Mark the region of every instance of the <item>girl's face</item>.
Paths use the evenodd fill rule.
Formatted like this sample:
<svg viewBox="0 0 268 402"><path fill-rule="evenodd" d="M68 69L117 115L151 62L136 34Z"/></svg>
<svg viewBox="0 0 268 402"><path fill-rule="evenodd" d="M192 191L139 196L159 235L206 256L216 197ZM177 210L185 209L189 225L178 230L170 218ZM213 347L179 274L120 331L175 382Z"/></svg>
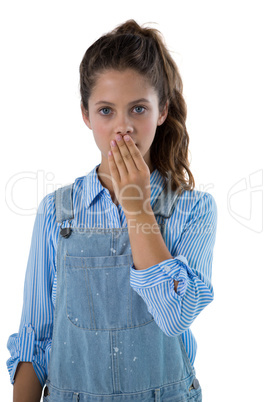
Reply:
<svg viewBox="0 0 268 402"><path fill-rule="evenodd" d="M92 130L96 143L102 154L101 166L103 171L109 172L108 161L108 152L110 149L110 142L115 139L116 134L122 135L129 134L132 138L152 172L150 157L150 148L154 138L157 126L162 124L166 118L168 113L168 106L166 105L162 113L160 113L158 105L158 96L153 87L151 87L145 78L134 70L128 69L123 71L111 70L101 73L98 78L88 102L89 115L86 116L82 107L82 113L85 124Z"/></svg>

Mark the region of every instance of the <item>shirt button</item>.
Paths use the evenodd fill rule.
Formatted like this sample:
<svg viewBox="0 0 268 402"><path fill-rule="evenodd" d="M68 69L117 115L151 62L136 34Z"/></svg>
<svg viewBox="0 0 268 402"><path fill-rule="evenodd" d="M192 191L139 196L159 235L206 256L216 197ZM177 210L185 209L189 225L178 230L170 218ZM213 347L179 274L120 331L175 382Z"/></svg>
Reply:
<svg viewBox="0 0 268 402"><path fill-rule="evenodd" d="M165 270L166 272L170 272L171 268L167 266L166 265Z"/></svg>
<svg viewBox="0 0 268 402"><path fill-rule="evenodd" d="M31 327L27 327L27 331L25 332L30 333L32 332L32 328Z"/></svg>
<svg viewBox="0 0 268 402"><path fill-rule="evenodd" d="M198 379L195 378L193 381L192 385L194 389L198 389L200 385Z"/></svg>

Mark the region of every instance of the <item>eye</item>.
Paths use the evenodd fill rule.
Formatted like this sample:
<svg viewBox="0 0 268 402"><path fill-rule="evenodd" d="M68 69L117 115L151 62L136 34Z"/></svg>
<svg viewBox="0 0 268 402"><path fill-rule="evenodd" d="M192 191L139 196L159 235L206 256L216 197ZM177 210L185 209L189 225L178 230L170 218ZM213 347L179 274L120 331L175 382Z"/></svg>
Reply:
<svg viewBox="0 0 268 402"><path fill-rule="evenodd" d="M102 115L109 115L111 110L110 108L106 107L103 108L99 110Z"/></svg>
<svg viewBox="0 0 268 402"><path fill-rule="evenodd" d="M134 109L137 114L142 114L145 110L146 109L142 106L135 106Z"/></svg>

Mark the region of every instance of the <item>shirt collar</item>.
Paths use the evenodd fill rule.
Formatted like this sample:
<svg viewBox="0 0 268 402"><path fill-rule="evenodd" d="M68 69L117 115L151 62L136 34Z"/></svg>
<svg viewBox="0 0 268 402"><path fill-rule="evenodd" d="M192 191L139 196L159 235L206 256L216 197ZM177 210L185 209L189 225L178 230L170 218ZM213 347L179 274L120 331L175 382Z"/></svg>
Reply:
<svg viewBox="0 0 268 402"><path fill-rule="evenodd" d="M99 163L95 168L84 177L82 194L85 207L89 208L95 199L104 191L109 197L109 193L108 189L104 188L100 181L98 177L97 169L100 165ZM156 168L150 175L151 197L151 206L153 207L158 196L164 187L166 180L160 173Z"/></svg>

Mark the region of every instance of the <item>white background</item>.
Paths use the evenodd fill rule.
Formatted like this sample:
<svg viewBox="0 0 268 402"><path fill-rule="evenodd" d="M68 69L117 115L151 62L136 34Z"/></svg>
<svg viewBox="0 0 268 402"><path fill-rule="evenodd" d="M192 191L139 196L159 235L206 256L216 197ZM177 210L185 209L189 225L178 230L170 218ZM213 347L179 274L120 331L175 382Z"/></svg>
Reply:
<svg viewBox="0 0 268 402"><path fill-rule="evenodd" d="M37 206L44 196L58 187L73 182L75 178L87 174L100 160L100 153L94 142L92 134L82 120L80 109L79 84L79 65L86 50L97 38L131 17L139 23L156 22L153 26L161 31L179 67L184 85L184 94L188 107L187 127L190 137L191 166L197 189L210 192L215 198L218 209L218 226L213 266L213 281L215 300L198 317L192 327L198 343L195 366L202 389L204 402L257 401L266 399L267 371L267 257L267 217L263 207L267 202L267 161L264 156L267 145L267 103L268 81L267 39L268 35L266 1L168 1L81 1L19 1L2 2L0 14L1 62L1 120L1 258L2 262L0 291L1 303L0 364L1 401L12 401L12 389L5 363L9 356L6 343L11 334L18 331L22 305L24 278Z"/></svg>

